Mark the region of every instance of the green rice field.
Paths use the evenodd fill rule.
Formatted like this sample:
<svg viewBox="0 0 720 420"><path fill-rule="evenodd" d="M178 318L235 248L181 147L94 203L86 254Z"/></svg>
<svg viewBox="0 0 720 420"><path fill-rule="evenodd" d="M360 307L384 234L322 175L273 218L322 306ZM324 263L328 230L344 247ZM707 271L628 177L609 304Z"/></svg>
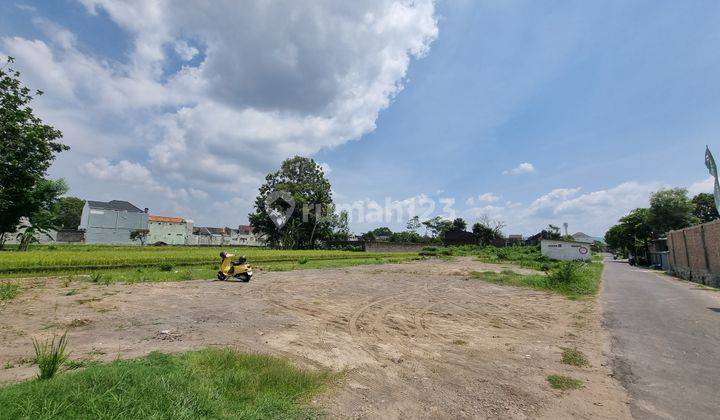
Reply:
<svg viewBox="0 0 720 420"><path fill-rule="evenodd" d="M159 247L83 245L52 245L50 246L34 246L29 251L21 252L10 249L0 251L0 275L6 277L10 274L21 276L33 276L39 273L66 272L130 268L173 266L195 266L220 263L219 253L223 251L239 255L245 255L251 264L256 265L281 266L311 263L316 266L320 262L344 260L368 260L403 259L418 256L414 253L372 253L352 251L308 250L276 250L254 247L199 247L167 246Z"/></svg>

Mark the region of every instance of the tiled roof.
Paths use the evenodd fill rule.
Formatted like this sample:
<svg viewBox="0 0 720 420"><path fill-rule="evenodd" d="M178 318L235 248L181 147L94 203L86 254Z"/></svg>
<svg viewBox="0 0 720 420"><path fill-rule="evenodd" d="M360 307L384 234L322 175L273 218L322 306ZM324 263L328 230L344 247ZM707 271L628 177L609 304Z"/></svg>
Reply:
<svg viewBox="0 0 720 420"><path fill-rule="evenodd" d="M240 233L244 234L248 234L252 233L254 229L253 228L251 225L239 225L239 229Z"/></svg>
<svg viewBox="0 0 720 420"><path fill-rule="evenodd" d="M142 213L143 210L126 201L118 200L112 200L108 202L95 201L87 200L88 204L90 208L106 210L124 211Z"/></svg>
<svg viewBox="0 0 720 420"><path fill-rule="evenodd" d="M152 222L156 222L177 223L183 223L186 221L182 218L180 217L170 217L153 215L149 215L149 216L148 220Z"/></svg>

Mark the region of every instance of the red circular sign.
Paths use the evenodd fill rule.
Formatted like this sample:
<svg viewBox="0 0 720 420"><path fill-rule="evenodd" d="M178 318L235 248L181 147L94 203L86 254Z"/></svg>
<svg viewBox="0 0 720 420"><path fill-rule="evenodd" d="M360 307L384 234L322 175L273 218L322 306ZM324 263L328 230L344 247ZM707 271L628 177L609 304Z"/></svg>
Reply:
<svg viewBox="0 0 720 420"><path fill-rule="evenodd" d="M584 255L588 253L588 248L584 247L580 247L579 249L579 253Z"/></svg>

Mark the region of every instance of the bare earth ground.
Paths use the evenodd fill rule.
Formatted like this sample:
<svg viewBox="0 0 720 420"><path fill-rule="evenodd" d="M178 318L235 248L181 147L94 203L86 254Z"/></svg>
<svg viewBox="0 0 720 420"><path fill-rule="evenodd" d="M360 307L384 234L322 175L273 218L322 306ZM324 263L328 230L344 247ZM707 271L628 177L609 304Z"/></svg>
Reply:
<svg viewBox="0 0 720 420"><path fill-rule="evenodd" d="M466 257L451 261L431 260L418 262L333 269L259 273L250 284L202 281L101 285L77 281L64 288L58 279L26 280L32 287L0 308L0 365L13 365L0 371L0 384L32 377L37 368L26 362L32 358L31 337L43 337L68 327L72 359L109 360L142 356L153 350L172 352L211 346L229 346L237 349L285 356L306 367L324 367L346 372L342 379L315 402L334 418L629 418L626 393L610 375L605 356L608 340L600 325L596 300L576 301L536 290L495 285L468 278L469 271L500 271L508 266L485 264ZM574 391L552 390L545 379L548 374L563 374L584 380L585 388ZM587 355L592 365L581 369L560 363L562 347L577 347Z"/></svg>

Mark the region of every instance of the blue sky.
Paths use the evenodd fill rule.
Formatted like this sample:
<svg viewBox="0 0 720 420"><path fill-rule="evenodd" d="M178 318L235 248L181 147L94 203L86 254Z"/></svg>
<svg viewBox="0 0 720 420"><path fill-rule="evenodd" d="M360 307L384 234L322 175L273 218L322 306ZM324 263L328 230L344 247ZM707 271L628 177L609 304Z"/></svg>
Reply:
<svg viewBox="0 0 720 420"><path fill-rule="evenodd" d="M706 143L720 155L719 102L720 5L716 2L634 1L583 2L525 1L420 1L411 3L376 0L346 4L318 1L310 13L293 2L275 1L264 9L230 2L180 7L159 3L101 0L2 3L0 7L0 54L15 56L28 83L49 93L37 104L38 113L62 130L73 149L57 160L51 174L68 179L73 194L90 199L126 199L159 214L187 216L203 226L243 224L262 177L289 154L310 155L326 167L338 203L371 209L388 201L404 204L439 200L432 215L452 215L441 208L450 203L454 214L473 222L484 215L507 223L506 233L532 234L551 222L598 236L629 209L647 204L648 194L662 187L682 186L694 193L711 189L703 158ZM354 217L352 229L359 233L380 224L400 229L410 211L388 221Z"/></svg>

